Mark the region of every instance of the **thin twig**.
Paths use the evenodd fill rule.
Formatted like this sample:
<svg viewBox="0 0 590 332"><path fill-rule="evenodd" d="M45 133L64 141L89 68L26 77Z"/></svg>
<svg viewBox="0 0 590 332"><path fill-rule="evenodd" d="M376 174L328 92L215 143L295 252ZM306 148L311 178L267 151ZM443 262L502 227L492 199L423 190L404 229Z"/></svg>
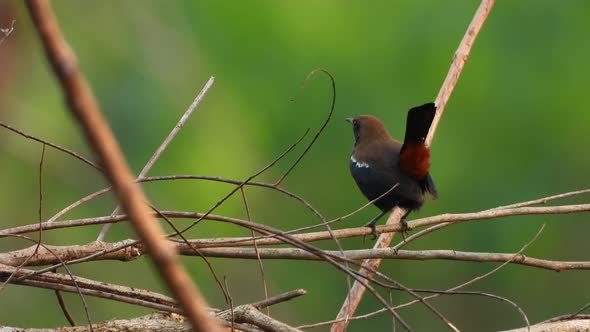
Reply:
<svg viewBox="0 0 590 332"><path fill-rule="evenodd" d="M569 316L569 318L573 318L579 315L583 312L589 308L590 308L590 303L587 303L587 304L583 306L575 312Z"/></svg>
<svg viewBox="0 0 590 332"><path fill-rule="evenodd" d="M326 74L331 81L332 87L332 98L331 102L330 109L324 122L303 152L301 154L282 176L278 179L274 185L275 187L279 187L280 185L289 174L298 164L311 148L320 136L325 128L329 122L331 118L335 107L336 97L336 93L335 80L333 76L326 70L322 68L317 68L310 72L307 76L302 85L302 86L314 75L319 72Z"/></svg>
<svg viewBox="0 0 590 332"><path fill-rule="evenodd" d="M58 302L63 313L66 319L71 326L76 326L77 324L67 308L67 306L61 292L62 291L56 290L54 292L58 300Z"/></svg>
<svg viewBox="0 0 590 332"><path fill-rule="evenodd" d="M268 289L264 267L259 255L258 248L255 238L255 234L254 230L251 230L251 233L253 240L254 249L257 257L257 261L259 269L261 276L262 285L265 299L268 300ZM246 196L244 188L240 188L241 195L244 205L248 221L252 221L250 210ZM266 314L270 316L270 310L267 306Z"/></svg>
<svg viewBox="0 0 590 332"><path fill-rule="evenodd" d="M214 78L212 75L197 96L182 116L178 122L169 134L164 140L148 161L140 173L136 180L137 181L145 178L147 174L164 151L182 128L192 113L200 103L214 82ZM110 223L103 226L103 227L97 238L97 241L103 241L110 227ZM111 215L115 215L119 213L121 207L117 206Z"/></svg>
<svg viewBox="0 0 590 332"><path fill-rule="evenodd" d="M179 232L184 233L196 225L204 219L224 202L228 199L237 191L245 185L250 181L258 176L275 165L279 161L283 158L294 148L299 144L308 133L310 129L307 129L301 137L267 165L243 181L237 186L233 189L215 204L205 213L195 221L188 226Z"/></svg>
<svg viewBox="0 0 590 332"><path fill-rule="evenodd" d="M33 253L33 256L38 254L38 249L42 242L42 238L43 230L42 226L43 220L42 216L43 206L43 169L45 152L46 148L46 144L44 142L42 146L42 151L39 166L39 205L38 214L39 232L37 244ZM58 301L58 303L67 321L73 326L76 324L73 318L69 312L63 297L59 290L55 290L54 292ZM89 326L92 331L93 328L89 316L88 315ZM58 259L60 257L54 256ZM56 270L52 271L56 273Z"/></svg>
<svg viewBox="0 0 590 332"><path fill-rule="evenodd" d="M242 185L243 181L222 178L220 177L195 175L172 175L170 176L165 176L147 177L136 182L140 183L147 182L165 181L184 180L204 180L238 185ZM302 204L321 220L324 218L320 212L304 199L301 197L280 187L275 187L271 184L251 181L243 185L246 186L252 186L265 188L275 190L294 199ZM112 187L108 187L88 195L71 204L54 215L47 221L55 221L82 204L101 196L113 190Z"/></svg>
<svg viewBox="0 0 590 332"><path fill-rule="evenodd" d="M306 291L303 289L298 289L291 291L270 297L260 301L252 303L251 305L258 309L262 309L280 303L288 301L295 298L306 294Z"/></svg>
<svg viewBox="0 0 590 332"><path fill-rule="evenodd" d="M230 308L230 313L231 321L230 319L231 327L231 331L234 332L235 332L235 321L236 323L234 312L234 305L233 298L229 292L229 288L227 282L227 276L224 276L223 281L224 279L224 285L226 290L228 294L228 300Z"/></svg>
<svg viewBox="0 0 590 332"><path fill-rule="evenodd" d="M497 207L493 209L509 209L523 207L533 205L541 204L545 204L551 201L559 199L567 198L584 194L590 193L590 189L585 189L581 190L568 192L537 199L518 203L502 206Z"/></svg>
<svg viewBox="0 0 590 332"><path fill-rule="evenodd" d="M0 122L0 126L5 128L22 136L28 139L30 139L51 147L57 150L65 153L83 162L97 170L102 171L101 167L95 163L73 151L50 142L19 130L1 121Z"/></svg>

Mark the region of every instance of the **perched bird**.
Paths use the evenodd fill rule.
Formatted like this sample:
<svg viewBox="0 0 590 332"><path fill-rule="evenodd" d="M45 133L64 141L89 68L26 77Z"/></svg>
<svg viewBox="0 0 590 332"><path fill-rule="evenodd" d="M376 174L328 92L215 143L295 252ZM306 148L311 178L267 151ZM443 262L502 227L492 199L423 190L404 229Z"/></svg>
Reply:
<svg viewBox="0 0 590 332"><path fill-rule="evenodd" d="M368 200L372 201L378 198L374 203L382 212L366 225L372 229L373 237L376 237L375 224L383 215L397 206L408 210L401 220L402 228L408 227L405 220L409 213L420 208L423 204L425 194L429 194L434 200L438 197L437 190L429 173L430 161L430 150L424 143L436 111L435 103L428 103L410 109L407 116L406 130L403 144L392 138L380 120L370 115L363 115L347 119L353 126L354 137L355 141L349 164L351 174L361 191Z"/></svg>

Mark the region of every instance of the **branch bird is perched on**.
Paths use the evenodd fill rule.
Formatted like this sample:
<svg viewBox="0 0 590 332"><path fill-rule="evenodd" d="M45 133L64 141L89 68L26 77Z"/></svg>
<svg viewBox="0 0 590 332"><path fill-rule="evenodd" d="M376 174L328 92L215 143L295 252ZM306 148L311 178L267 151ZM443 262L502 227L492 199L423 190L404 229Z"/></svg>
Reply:
<svg viewBox="0 0 590 332"><path fill-rule="evenodd" d="M363 115L347 119L353 126L355 142L350 159L350 171L359 188L366 198L371 201L379 198L374 203L382 212L365 226L372 228L372 235L376 238L375 224L383 215L397 206L408 210L400 221L403 228L407 227L405 219L409 213L420 208L423 204L425 194L429 194L433 200L437 198L437 190L429 173L430 161L430 150L424 143L436 111L435 103L429 103L411 109L408 113L406 127L405 139L403 144L392 138L380 120L370 115Z"/></svg>

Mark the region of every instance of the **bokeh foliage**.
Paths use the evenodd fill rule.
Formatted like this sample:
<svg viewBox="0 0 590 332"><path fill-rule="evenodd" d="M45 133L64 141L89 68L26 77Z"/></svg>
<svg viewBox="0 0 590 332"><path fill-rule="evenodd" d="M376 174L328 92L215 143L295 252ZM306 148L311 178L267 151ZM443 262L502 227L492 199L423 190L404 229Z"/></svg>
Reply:
<svg viewBox="0 0 590 332"><path fill-rule="evenodd" d="M217 77L213 89L150 174L204 174L243 179L269 162L308 128L317 129L328 111L331 93L328 79L317 75L300 91L299 86L307 73L320 66L336 76L337 96L335 116L319 141L283 186L305 197L329 218L348 213L365 202L348 173L348 157L352 144L351 130L343 118L367 112L382 118L394 136L403 137L406 109L434 99L446 73L454 52L479 2L475 1L210 1L85 1L63 0L53 2L58 18L134 171L138 172L210 76ZM586 145L590 137L587 98L590 85L589 1L577 0L563 2L537 1L498 1L480 35L443 118L433 144L432 173L440 192L440 200L428 203L412 218L450 212L467 212L588 187L590 163ZM12 17L17 20L16 31L0 48L0 120L90 156L83 137L67 112L21 1L2 0L0 7L1 26L8 26ZM587 215L580 215L517 217L457 225L413 243L410 248L514 252L532 237L543 222L548 229L526 254L552 259L589 260ZM534 322L576 310L590 299L587 271L555 273L521 266L511 266L470 288L506 296L520 304ZM346 293L345 277L326 264L311 262L267 261L265 265L271 294L302 287L309 291L307 296L271 309L272 314L293 325L334 318ZM37 221L39 144L0 129L0 208L3 228ZM43 216L47 218L76 199L107 185L100 174L77 161L50 150L45 159ZM381 270L410 287L443 289L492 269L496 264L448 262L386 261ZM0 296L0 322L7 325L36 327L66 324L51 292L10 285ZM454 296L433 301L436 306L462 329L488 331L523 325L517 312L505 304L482 298ZM185 181L145 185L149 197L163 210L205 211L230 189L228 185ZM268 190L247 188L255 221L286 229L318 222L296 202ZM146 258L131 263L99 262L72 267L80 276L166 292ZM259 299L263 296L256 261L215 259L213 264L219 275L226 275L236 304ZM212 306L224 307L223 297L200 258L183 259ZM149 312L142 308L88 298L93 320L128 317ZM43 237L49 244L76 244L94 240L99 227L47 232ZM400 312L417 331L442 330L442 324L420 305ZM191 238L249 234L246 230L206 221L190 234ZM99 199L67 215L72 218L110 214L114 204L112 197ZM351 331L382 330L391 327L391 318L385 314L352 324ZM245 218L245 211L237 195L215 213ZM270 182L278 178L295 157L295 153L260 178ZM372 207L337 227L361 225L377 212ZM134 237L129 226L115 225L107 241ZM79 322L84 320L78 296L66 296ZM30 245L19 241L2 239L0 249L7 250ZM367 295L358 313L379 308L378 302ZM347 248L364 248L373 244L359 239L342 241ZM396 304L408 296L394 293ZM588 201L586 196L563 203Z"/></svg>

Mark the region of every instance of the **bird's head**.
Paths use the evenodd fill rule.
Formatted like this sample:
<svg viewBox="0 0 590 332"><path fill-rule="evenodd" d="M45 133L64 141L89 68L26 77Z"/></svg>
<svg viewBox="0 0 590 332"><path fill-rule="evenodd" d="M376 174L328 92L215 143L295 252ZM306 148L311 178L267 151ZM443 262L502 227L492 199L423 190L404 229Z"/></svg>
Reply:
<svg viewBox="0 0 590 332"><path fill-rule="evenodd" d="M389 134L380 120L374 116L370 115L361 115L353 118L349 118L345 119L352 124L353 128L354 135L355 141L355 146L362 144L370 143L376 141L390 138Z"/></svg>

